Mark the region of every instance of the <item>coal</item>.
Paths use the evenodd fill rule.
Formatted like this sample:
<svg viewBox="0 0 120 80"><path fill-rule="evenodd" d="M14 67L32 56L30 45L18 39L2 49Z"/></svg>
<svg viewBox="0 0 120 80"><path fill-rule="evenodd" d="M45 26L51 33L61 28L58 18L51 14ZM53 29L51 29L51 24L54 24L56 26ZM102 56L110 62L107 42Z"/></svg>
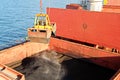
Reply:
<svg viewBox="0 0 120 80"><path fill-rule="evenodd" d="M41 52L30 57L28 57L22 60L22 62L21 66L17 67L16 70L24 74L26 79L27 80L108 80L114 75L116 71L111 70L88 62L83 59L74 59L74 58L64 61L61 63L59 63L59 60L57 56L58 53L57 53L53 51L46 50L42 52Z"/></svg>
<svg viewBox="0 0 120 80"><path fill-rule="evenodd" d="M66 72L66 75L64 76L62 80L110 80L110 79L116 72L116 71L103 67L97 65L87 61L87 60L83 58L77 59L74 58L66 61L64 61L62 62L62 66L63 64Z"/></svg>
<svg viewBox="0 0 120 80"><path fill-rule="evenodd" d="M16 70L17 70L25 75L26 80L60 80L62 79L63 71L61 66L56 57L56 55L58 54L53 51L44 51L42 52L37 54L30 57L28 57L22 60L22 62L21 66L17 67Z"/></svg>

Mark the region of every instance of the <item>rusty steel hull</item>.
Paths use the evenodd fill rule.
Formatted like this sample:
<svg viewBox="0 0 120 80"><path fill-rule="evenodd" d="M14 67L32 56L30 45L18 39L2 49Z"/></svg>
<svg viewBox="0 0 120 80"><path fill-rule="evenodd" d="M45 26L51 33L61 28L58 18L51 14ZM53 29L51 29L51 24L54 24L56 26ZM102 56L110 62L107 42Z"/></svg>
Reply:
<svg viewBox="0 0 120 80"><path fill-rule="evenodd" d="M25 79L24 75L8 67L4 65L0 64L0 80L25 80Z"/></svg>
<svg viewBox="0 0 120 80"><path fill-rule="evenodd" d="M112 69L117 70L120 68L120 63L119 65L120 61L120 54L118 54L102 50L98 49L97 49L94 47L92 47L84 45L78 43L72 42L65 40L55 38L51 38L50 43L50 49L52 49L58 52L64 53L65 54L69 56L71 56L77 58L85 58L96 64Z"/></svg>
<svg viewBox="0 0 120 80"><path fill-rule="evenodd" d="M8 64L16 61L24 59L24 58L32 55L47 49L56 51L57 52L62 53L69 56L76 58L85 58L91 61L92 62L97 64L111 69L118 70L120 67L119 63L120 59L120 55L115 53L114 55L114 53L110 53L105 51L96 49L92 47L87 46L77 43L64 40L56 38L52 38L51 37L50 42L49 46L48 44L39 43L29 42L15 46L4 50L1 50L0 53L1 58L0 59L0 63L4 64ZM112 80L119 80L119 79L116 78L118 78L120 78L119 75L120 72L118 72L114 75L118 75L116 76L118 77L114 76L113 75ZM117 79L115 79L113 78L115 78Z"/></svg>
<svg viewBox="0 0 120 80"><path fill-rule="evenodd" d="M27 57L39 52L44 50L48 49L48 44L37 43L31 42L28 42L18 45L15 46L7 49L3 50L0 51L0 63L3 64L7 64L17 61L21 60Z"/></svg>

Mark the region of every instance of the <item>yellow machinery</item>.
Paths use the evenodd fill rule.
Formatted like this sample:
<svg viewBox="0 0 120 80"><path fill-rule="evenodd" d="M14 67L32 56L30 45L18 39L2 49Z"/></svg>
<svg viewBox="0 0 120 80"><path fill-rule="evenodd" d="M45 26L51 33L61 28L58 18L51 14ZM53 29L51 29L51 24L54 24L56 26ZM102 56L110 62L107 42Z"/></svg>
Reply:
<svg viewBox="0 0 120 80"><path fill-rule="evenodd" d="M34 26L32 28L28 28L28 36L29 40L35 42L48 43L51 36L51 35L55 35L56 29L56 24L54 23L50 23L50 22L49 18L47 14L45 14L39 13L41 14L36 14L35 19Z"/></svg>
<svg viewBox="0 0 120 80"><path fill-rule="evenodd" d="M108 0L103 0L103 4L106 5L108 2Z"/></svg>

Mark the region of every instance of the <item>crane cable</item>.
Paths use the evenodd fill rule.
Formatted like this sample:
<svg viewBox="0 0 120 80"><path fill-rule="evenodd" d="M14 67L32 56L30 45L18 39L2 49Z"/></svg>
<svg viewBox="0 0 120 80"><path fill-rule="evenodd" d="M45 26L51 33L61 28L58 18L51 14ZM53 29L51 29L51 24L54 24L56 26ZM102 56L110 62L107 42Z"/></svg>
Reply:
<svg viewBox="0 0 120 80"><path fill-rule="evenodd" d="M40 0L40 13L42 13L42 0Z"/></svg>

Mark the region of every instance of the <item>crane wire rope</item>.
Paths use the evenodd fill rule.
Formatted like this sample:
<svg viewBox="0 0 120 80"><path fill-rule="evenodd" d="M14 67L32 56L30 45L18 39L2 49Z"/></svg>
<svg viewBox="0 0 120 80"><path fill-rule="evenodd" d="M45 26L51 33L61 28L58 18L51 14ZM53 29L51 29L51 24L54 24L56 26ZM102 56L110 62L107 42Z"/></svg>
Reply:
<svg viewBox="0 0 120 80"><path fill-rule="evenodd" d="M42 0L40 0L40 12L42 15Z"/></svg>

